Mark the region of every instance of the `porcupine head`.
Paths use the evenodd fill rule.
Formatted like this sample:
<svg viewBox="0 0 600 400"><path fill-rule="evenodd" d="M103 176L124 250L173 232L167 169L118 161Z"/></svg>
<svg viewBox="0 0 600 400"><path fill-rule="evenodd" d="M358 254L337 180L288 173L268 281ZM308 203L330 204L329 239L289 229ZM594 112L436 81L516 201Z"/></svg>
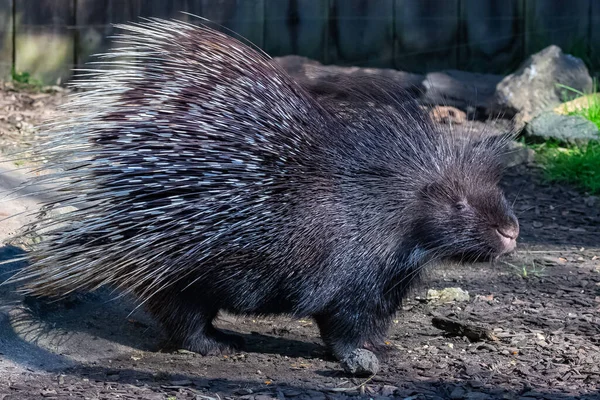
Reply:
<svg viewBox="0 0 600 400"><path fill-rule="evenodd" d="M225 353L242 347L241 339L217 330L211 322L220 311L242 314L285 314L297 317L313 317L328 348L341 360L360 347L378 348L403 297L424 266L442 258L470 255L494 257L514 249L519 225L498 186L501 170L500 158L505 140L457 140L452 133L435 125L414 101L389 87L372 86L389 92L394 107L373 107L364 112L338 113L335 107L315 100L264 54L238 40L209 28L176 21L153 20L123 26L118 47L100 60L100 66L74 83L82 91L73 97L60 121L44 132L45 140L36 151L48 172L37 179L57 187L46 205L57 204L73 209L53 219L38 218L36 228L45 230L44 240L29 252L29 265L12 280L23 282L25 294L55 298L108 285L134 295L163 326L173 344L203 354Z"/></svg>

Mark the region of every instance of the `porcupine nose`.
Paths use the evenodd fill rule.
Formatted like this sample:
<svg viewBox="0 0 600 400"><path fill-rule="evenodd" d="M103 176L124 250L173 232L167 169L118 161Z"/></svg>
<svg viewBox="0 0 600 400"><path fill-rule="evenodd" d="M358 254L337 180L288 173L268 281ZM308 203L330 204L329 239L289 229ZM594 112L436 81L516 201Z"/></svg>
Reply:
<svg viewBox="0 0 600 400"><path fill-rule="evenodd" d="M519 234L519 226L516 220L507 225L496 228L496 232L497 232L503 247L501 253L507 253L513 250L516 246L516 240Z"/></svg>

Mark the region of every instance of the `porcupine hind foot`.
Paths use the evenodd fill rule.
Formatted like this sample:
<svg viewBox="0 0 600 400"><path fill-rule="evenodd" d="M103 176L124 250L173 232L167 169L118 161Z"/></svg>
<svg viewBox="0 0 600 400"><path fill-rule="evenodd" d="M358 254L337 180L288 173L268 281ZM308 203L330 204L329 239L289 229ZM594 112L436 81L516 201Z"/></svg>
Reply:
<svg viewBox="0 0 600 400"><path fill-rule="evenodd" d="M232 354L244 348L244 339L239 336L222 332L214 327L212 321L220 310L202 305L194 304L190 299L179 294L174 296L167 295L156 298L150 300L148 306L150 313L154 315L166 330L168 335L168 342L166 347L171 349L175 348L188 350L205 356L214 355Z"/></svg>
<svg viewBox="0 0 600 400"><path fill-rule="evenodd" d="M244 342L243 338L237 335L225 333L215 328L209 323L206 328L200 331L189 332L187 336L182 340L180 340L181 348L206 356L213 355L217 355L232 354L244 348Z"/></svg>
<svg viewBox="0 0 600 400"><path fill-rule="evenodd" d="M391 351L391 347L385 345L384 339L389 327L391 321L391 317L375 316L366 314L342 312L314 316L318 326L323 340L335 358L339 360L343 360L358 349L365 349L375 353L380 359L386 359Z"/></svg>

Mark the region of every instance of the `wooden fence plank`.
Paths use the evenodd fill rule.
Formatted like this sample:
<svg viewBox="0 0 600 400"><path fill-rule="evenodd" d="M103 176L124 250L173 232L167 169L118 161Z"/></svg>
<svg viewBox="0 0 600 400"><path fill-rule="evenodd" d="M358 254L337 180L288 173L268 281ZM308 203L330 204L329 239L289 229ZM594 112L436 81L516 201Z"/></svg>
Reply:
<svg viewBox="0 0 600 400"><path fill-rule="evenodd" d="M229 29L260 47L263 47L264 25L264 0L202 0L202 16L217 24Z"/></svg>
<svg viewBox="0 0 600 400"><path fill-rule="evenodd" d="M54 84L64 82L71 76L71 72L75 59L74 47L75 43L74 25L74 12L73 1L37 0L17 0L16 5L15 36L15 65L17 72L28 72L35 78L47 84Z"/></svg>
<svg viewBox="0 0 600 400"><path fill-rule="evenodd" d="M181 11L189 12L188 7L190 3L196 3L201 4L200 2L187 0L171 0L167 1L163 0L142 0L141 3L140 15L144 17L154 17L166 19L171 19L186 20L189 18Z"/></svg>
<svg viewBox="0 0 600 400"><path fill-rule="evenodd" d="M600 0L492 0L483 2L476 0L162 0L0 0L0 77L8 78L13 61L18 72L28 72L47 83L62 81L70 77L73 64L80 66L93 54L107 50L115 30L110 24L135 20L140 16L184 19L198 24L202 21L179 13L185 11L205 17L247 38L273 55L298 54L329 63L348 65L390 67L417 72L456 68L473 71L500 73L510 72L527 56L551 44L557 44L566 52L584 59L593 70L600 67ZM17 17L12 25L13 3Z"/></svg>
<svg viewBox="0 0 600 400"><path fill-rule="evenodd" d="M600 76L600 1L592 1L591 6L590 25L591 23L590 40L590 56L589 65L596 76Z"/></svg>
<svg viewBox="0 0 600 400"><path fill-rule="evenodd" d="M0 80L6 80L10 79L13 62L13 29L12 8L13 0L0 0Z"/></svg>
<svg viewBox="0 0 600 400"><path fill-rule="evenodd" d="M388 67L393 66L394 54L394 5L393 0L332 0L328 46L325 63L361 66Z"/></svg>
<svg viewBox="0 0 600 400"><path fill-rule="evenodd" d="M112 39L109 37L119 32L111 25L117 23L123 23L136 21L140 13L140 0L77 0L76 22L78 35L77 40L77 61L78 67L82 67L89 61L91 61L91 56L100 53L106 52L111 47Z"/></svg>
<svg viewBox="0 0 600 400"><path fill-rule="evenodd" d="M575 0L562 1L552 0L540 0L532 1L526 0L526 18L525 49L528 55L534 53L552 44L559 46L565 52L585 59L588 55L590 21L590 0ZM598 0L591 0L593 3Z"/></svg>
<svg viewBox="0 0 600 400"><path fill-rule="evenodd" d="M456 68L458 59L459 7L459 0L396 0L395 21L396 41L397 45L395 55L395 66L399 69L412 72L428 72L441 69Z"/></svg>
<svg viewBox="0 0 600 400"><path fill-rule="evenodd" d="M460 26L461 38L460 42L458 68L464 70L500 74L506 74L512 72L519 64L524 54L524 0L461 0L461 11Z"/></svg>
<svg viewBox="0 0 600 400"><path fill-rule="evenodd" d="M323 60L325 52L329 12L329 0L291 0L287 1L275 0L265 0L265 32L264 51L273 56L280 56L292 54L303 56L318 60Z"/></svg>
<svg viewBox="0 0 600 400"><path fill-rule="evenodd" d="M187 12L194 15L201 16L202 14L202 0L187 0L186 12ZM188 21L193 22L198 20L196 17L196 19L191 16L187 16Z"/></svg>

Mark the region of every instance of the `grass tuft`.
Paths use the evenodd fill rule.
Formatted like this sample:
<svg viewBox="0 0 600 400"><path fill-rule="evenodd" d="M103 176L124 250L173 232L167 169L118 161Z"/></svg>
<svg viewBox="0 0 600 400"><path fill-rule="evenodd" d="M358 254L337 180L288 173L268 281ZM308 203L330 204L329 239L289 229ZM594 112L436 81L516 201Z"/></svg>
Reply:
<svg viewBox="0 0 600 400"><path fill-rule="evenodd" d="M530 145L536 152L537 159L544 169L546 179L551 182L560 182L572 184L591 194L600 194L600 135L597 141L590 141L585 144L562 144L556 141L548 141L542 144ZM565 113L569 115L579 115L596 124L600 130L600 92L598 92L598 82L594 80L594 90L592 94L587 94L564 85L556 84L561 88L581 98L581 105Z"/></svg>
<svg viewBox="0 0 600 400"><path fill-rule="evenodd" d="M594 89L592 94L586 94L580 91L558 83L557 86L581 97L585 100L582 104L582 107L577 107L573 110L567 112L567 115L579 115L591 121L600 129L600 94L598 90L598 84L595 79L593 86Z"/></svg>
<svg viewBox="0 0 600 400"><path fill-rule="evenodd" d="M583 190L593 194L600 194L600 142L595 141L591 141L584 145L560 145L554 142L547 142L540 145L536 145L532 146L537 154L538 160L544 168L545 177L552 182L561 182L574 184Z"/></svg>
<svg viewBox="0 0 600 400"><path fill-rule="evenodd" d="M25 89L39 90L43 87L42 82L34 78L33 78L29 72L17 72L13 65L11 72L11 79L16 88Z"/></svg>

